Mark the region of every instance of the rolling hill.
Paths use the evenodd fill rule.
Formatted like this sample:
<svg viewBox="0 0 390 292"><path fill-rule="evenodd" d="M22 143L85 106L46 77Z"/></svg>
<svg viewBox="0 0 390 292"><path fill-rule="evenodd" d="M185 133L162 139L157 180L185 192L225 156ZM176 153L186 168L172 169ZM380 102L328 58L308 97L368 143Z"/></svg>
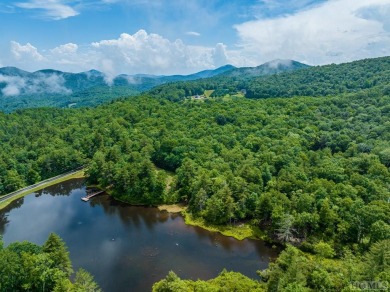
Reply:
<svg viewBox="0 0 390 292"><path fill-rule="evenodd" d="M345 63L311 67L291 60L291 67L283 65L283 61L279 67L268 63L252 68L237 68L210 78L184 82L178 82L157 86L150 91L151 95L174 101L180 101L194 95L203 94L205 90L214 90L212 97L236 95L238 93L252 99L258 99L278 97L311 96L330 96L361 91L362 95L366 90L374 88L387 95L390 90L390 57L381 57Z"/></svg>
<svg viewBox="0 0 390 292"><path fill-rule="evenodd" d="M351 283L385 283L390 277L389 255L390 245L390 86L390 56L336 65L321 66L249 79L223 76L164 84L136 97L116 101L96 108L70 109L45 108L24 110L9 114L0 113L0 195L85 165L88 183L109 189L112 197L122 202L149 205L181 203L187 205L186 218L192 224L205 226L239 236L261 238L285 247L269 268L258 272L263 291L351 291ZM153 287L195 287L195 282L182 280L172 273L165 279ZM213 91L217 98L194 99L188 97L202 90ZM203 290L209 283L196 282ZM13 74L19 72L14 68L7 68ZM243 286L243 278L234 281ZM59 84L64 87L66 81L64 77Z"/></svg>
<svg viewBox="0 0 390 292"><path fill-rule="evenodd" d="M48 69L31 72L24 71L14 67L8 67L0 68L0 110L4 112L11 112L17 109L40 107L87 107L94 106L123 97L133 96L163 84L179 82L187 82L217 78L225 79L234 77L243 80L250 78L295 70L308 67L308 65L289 60L275 60L256 67L238 68L231 65L226 65L213 70L206 70L188 75L182 75L162 76L142 74L131 75L121 74L112 79L108 78L104 73L94 70L78 73L71 73Z"/></svg>
<svg viewBox="0 0 390 292"><path fill-rule="evenodd" d="M277 74L284 72L288 72L306 68L308 68L311 66L292 60L286 60L276 59L256 67L249 67L235 68L226 72L222 73L221 75L229 77L243 77L247 78L250 77L254 77Z"/></svg>
<svg viewBox="0 0 390 292"><path fill-rule="evenodd" d="M104 73L94 70L78 73L69 73L50 69L40 70L32 73L13 67L8 67L0 68L0 110L6 112L10 112L20 108L45 107L72 107L95 106L111 100L126 96L132 96L164 83L178 81L187 81L210 77L223 73L234 68L233 66L228 65L212 70L207 70L189 75L157 76L153 75L141 75L143 74L131 75L121 74L110 80Z"/></svg>

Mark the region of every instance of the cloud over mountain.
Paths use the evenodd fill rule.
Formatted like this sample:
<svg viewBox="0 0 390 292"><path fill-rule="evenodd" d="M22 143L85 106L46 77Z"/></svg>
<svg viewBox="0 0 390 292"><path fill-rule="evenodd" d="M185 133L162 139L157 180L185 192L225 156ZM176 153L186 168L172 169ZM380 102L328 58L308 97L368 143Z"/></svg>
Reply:
<svg viewBox="0 0 390 292"><path fill-rule="evenodd" d="M94 68L103 71L109 76L113 76L122 73L133 74L138 73L161 74L186 74L206 69L215 68L228 63L227 50L225 44L219 43L214 47L210 47L187 45L180 39L171 41L157 34L148 33L144 30L140 30L133 34L122 33L117 39L110 39L97 41L83 47L73 43L64 44L45 52L39 52L38 49L29 43L23 45L12 41L11 48L16 64L26 69L39 68L59 68L63 70L75 71L76 66L80 72ZM26 68L26 59L30 67Z"/></svg>
<svg viewBox="0 0 390 292"><path fill-rule="evenodd" d="M44 68L53 68L65 71L77 72L95 69L105 72L108 77L107 82L114 76L122 73L131 74L141 73L162 75L179 74L187 74L202 70L215 68L229 63L237 67L248 66L255 66L273 59L292 59L312 65L346 62L358 59L390 55L390 0L340 0L318 1L311 0L287 1L285 6L274 0L263 0L250 7L253 16L251 21L243 21L229 30L235 30L236 36L235 43L228 45L223 41L223 35L215 35L215 43L202 44L206 32L198 33L197 26L179 33L183 39L170 37L169 29L165 34L151 33L142 28L132 34L125 32L116 37L89 40L89 43L70 41L60 44L56 47L40 47L31 41L26 43L11 41L11 58L1 57L3 65L16 66L32 71ZM61 7L66 4L76 9L75 1L50 0L48 7ZM44 4L42 0L30 0L23 6L37 9ZM120 1L103 1L107 7ZM148 7L149 2L143 0L136 2L146 4L137 6ZM199 23L198 18L191 19L191 22ZM157 9L154 1L153 12Z"/></svg>
<svg viewBox="0 0 390 292"><path fill-rule="evenodd" d="M16 59L19 60L21 59L26 60L30 59L34 61L41 61L45 58L39 53L37 48L28 43L26 45L22 45L17 42L13 41L11 43L11 52Z"/></svg>
<svg viewBox="0 0 390 292"><path fill-rule="evenodd" d="M25 78L18 76L8 76L0 74L0 83L1 93L5 96L16 96L20 94L38 94L42 93L49 94L47 93L60 94L70 94L73 92L64 86L65 81L63 77L56 74L49 74L37 73L34 78Z"/></svg>
<svg viewBox="0 0 390 292"><path fill-rule="evenodd" d="M264 61L274 59L276 51L279 58L293 59L312 64L336 63L370 57L390 55L390 22L389 18L390 0L331 0L317 6L292 14L280 16L276 18L261 18L257 20L246 22L235 26L239 37L239 46L243 55L247 58L251 58L256 64L260 60Z"/></svg>

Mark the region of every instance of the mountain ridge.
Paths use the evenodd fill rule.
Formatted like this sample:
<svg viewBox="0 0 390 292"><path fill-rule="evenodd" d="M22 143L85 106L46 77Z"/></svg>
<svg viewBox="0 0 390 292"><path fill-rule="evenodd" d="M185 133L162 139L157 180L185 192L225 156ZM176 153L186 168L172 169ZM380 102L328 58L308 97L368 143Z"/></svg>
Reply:
<svg viewBox="0 0 390 292"><path fill-rule="evenodd" d="M283 61L281 66L275 66L281 62L277 60L260 66L247 69L237 69L242 73L237 75L237 70L226 72L229 74L222 74L211 78L201 79L189 82L180 82L160 85L152 89L149 93L156 98L160 98L167 99L171 101L181 101L199 95L203 95L205 91L212 92L211 97L235 96L258 99L264 98L283 97L306 96L327 96L345 93L351 93L362 90L370 90L374 88L386 94L390 91L390 56L365 59L345 63L306 67L300 63L293 64L294 70L286 70L275 74L261 75L261 72L268 68L279 70L285 65ZM244 70L256 70L258 76L252 76Z"/></svg>
<svg viewBox="0 0 390 292"><path fill-rule="evenodd" d="M186 81L213 76L232 68L226 66L212 70L207 70L188 75L156 76L143 74L129 75L123 74L116 76L111 80L104 73L94 69L88 71L76 73L65 72L52 69L44 69L31 72L25 71L18 68L9 66L0 68L0 111L9 112L23 108L46 107L89 107L94 106L123 97L133 96L141 93L159 85L171 82L186 80Z"/></svg>
<svg viewBox="0 0 390 292"><path fill-rule="evenodd" d="M247 67L235 68L222 74L222 75L232 77L242 76L245 75L250 77L254 77L268 75L277 74L283 72L287 72L311 67L311 66L294 60L286 59L275 59L254 67Z"/></svg>
<svg viewBox="0 0 390 292"><path fill-rule="evenodd" d="M230 64L227 64L214 69L208 69L189 74L158 75L138 73L136 74L128 74L124 73L116 75L113 80L124 78L140 78L161 79L165 81L174 81L189 80L213 77L219 75L224 75L229 76L233 74L235 75L239 73L246 73L250 72L251 77L265 75L262 71L260 75L254 73L261 70L265 71L264 68L270 68L275 67L275 72L271 72L270 75L282 71L288 71L293 70L297 67L302 68L312 67L311 66L294 60L284 59L274 59L276 60L269 61L255 67L237 67ZM53 74L69 76L80 76L82 75L107 78L107 75L103 72L95 69L91 69L87 71L77 72L76 73L47 68L30 72L13 66L6 66L4 67L0 67L0 75L11 76L20 76L44 74ZM284 63L287 64L282 69L280 65ZM287 65L292 63L293 67Z"/></svg>
<svg viewBox="0 0 390 292"><path fill-rule="evenodd" d="M102 72L94 69L77 73L65 72L53 69L43 69L32 72L25 71L15 67L0 67L0 110L8 113L20 108L43 107L77 107L94 106L123 97L133 96L152 89L157 86L173 82L192 81L222 76L236 76L242 79L294 70L309 66L292 60L274 60L255 67L246 67L238 68L229 64L213 69L205 70L187 75L179 75L121 74L111 78ZM284 63L283 67L278 63Z"/></svg>
<svg viewBox="0 0 390 292"><path fill-rule="evenodd" d="M0 74L8 76L21 75L34 75L42 73L43 74L50 74L73 75L83 75L99 77L109 77L103 72L95 69L91 69L87 71L75 72L71 72L48 68L31 71L24 70L17 67L11 66L0 67ZM151 78L155 79L158 78L164 78L168 79L183 78L188 79L192 77L205 78L217 75L232 69L238 68L232 65L228 64L222 66L215 69L208 69L189 74L179 74L165 75L143 74L144 73L128 74L124 73L116 75L113 79L124 77Z"/></svg>

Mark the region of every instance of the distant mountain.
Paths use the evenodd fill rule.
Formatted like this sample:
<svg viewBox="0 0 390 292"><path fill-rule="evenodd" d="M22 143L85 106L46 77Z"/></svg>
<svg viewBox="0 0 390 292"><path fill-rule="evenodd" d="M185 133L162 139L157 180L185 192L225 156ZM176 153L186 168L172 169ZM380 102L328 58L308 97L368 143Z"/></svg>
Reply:
<svg viewBox="0 0 390 292"><path fill-rule="evenodd" d="M212 77L236 68L233 66L227 65L213 70L206 70L193 74L185 75L160 76L144 74L129 75L123 74L117 76L111 80L102 72L95 70L78 73L70 73L57 70L49 69L40 70L32 73L13 67L6 67L0 68L0 111L9 112L20 108L39 107L69 107L94 106L115 99L122 97L135 95L162 84L170 82L198 80L196 79Z"/></svg>
<svg viewBox="0 0 390 292"><path fill-rule="evenodd" d="M390 57L380 57L354 61L347 63L316 66L301 70L296 70L292 72L286 72L270 76L256 77L242 83L241 86L246 89L246 97L250 98L291 97L296 96L329 96L356 92L360 91L362 95L364 90L374 91L374 89L387 96L390 92Z"/></svg>
<svg viewBox="0 0 390 292"><path fill-rule="evenodd" d="M162 80L171 82L178 81L188 81L206 78L210 78L218 75L226 73L234 69L236 69L237 68L231 65L226 65L213 70L207 70L201 71L197 73L189 75L182 75L162 76L161 78Z"/></svg>
<svg viewBox="0 0 390 292"><path fill-rule="evenodd" d="M263 64L259 66L255 67L250 67L234 68L222 74L222 75L232 77L246 77L244 78L262 76L276 74L284 72L287 72L310 67L311 66L292 60L285 60L277 59Z"/></svg>
<svg viewBox="0 0 390 292"><path fill-rule="evenodd" d="M26 76L31 73L28 72L20 69L19 69L15 67L2 67L4 68L0 68L0 75L13 76Z"/></svg>
<svg viewBox="0 0 390 292"><path fill-rule="evenodd" d="M304 68L309 66L295 61L285 60L275 60L253 68L237 68L231 65L227 65L211 70L206 70L188 75L156 76L156 75L141 74L131 75L121 74L110 80L103 72L94 70L78 73L70 73L57 70L49 69L40 70L32 73L13 67L6 67L0 68L0 111L10 112L20 108L41 107L71 107L94 106L122 97L135 95L166 83L206 79L221 76L237 77L238 76L242 79L288 71Z"/></svg>
<svg viewBox="0 0 390 292"><path fill-rule="evenodd" d="M118 76L114 79L114 83L118 82L120 83L123 79L127 80L131 80L137 83L156 83L155 85L163 84L168 82L187 81L213 77L222 74L231 70L237 68L231 65L230 65L227 65L211 70L206 70L198 72L193 74L187 75L172 75L168 76L160 75L140 74L130 75L122 74Z"/></svg>
<svg viewBox="0 0 390 292"><path fill-rule="evenodd" d="M207 91L212 91L210 97L221 97L248 98L257 99L279 97L310 96L328 96L352 93L360 91L363 97L374 91L384 95L390 95L390 57L375 58L360 60L348 63L319 66L309 66L293 61L273 61L254 68L237 68L214 77L184 82L178 82L161 85L152 89L149 93L156 98L166 99L172 101L181 101L197 95L201 96Z"/></svg>
<svg viewBox="0 0 390 292"><path fill-rule="evenodd" d="M204 78L208 78L212 77L229 72L237 68L231 65L226 65L213 70L208 70L202 71L188 76L194 77L197 79Z"/></svg>
<svg viewBox="0 0 390 292"><path fill-rule="evenodd" d="M256 67L243 67L239 68L229 65L216 69L219 72L213 76L191 80L181 80L181 82L175 82L167 84L163 84L155 87L149 93L154 96L164 98L173 101L180 101L190 96L203 95L205 91L212 91L211 97L222 96L229 94L235 94L240 91L244 96L247 89L247 84L252 80L258 78L263 78L275 76L281 74L287 74L305 69L310 69L311 66L292 60L278 60L280 59L268 62ZM208 74L204 70L201 74Z"/></svg>

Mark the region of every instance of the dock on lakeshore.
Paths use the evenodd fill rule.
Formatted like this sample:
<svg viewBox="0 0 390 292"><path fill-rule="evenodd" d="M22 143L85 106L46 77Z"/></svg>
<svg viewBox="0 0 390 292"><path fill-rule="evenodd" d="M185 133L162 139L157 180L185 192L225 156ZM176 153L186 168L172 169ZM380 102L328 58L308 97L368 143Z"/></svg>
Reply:
<svg viewBox="0 0 390 292"><path fill-rule="evenodd" d="M81 198L81 200L85 201L85 202L89 201L92 197L96 196L104 192L104 190L100 191L94 192L93 193L86 195L87 196Z"/></svg>

